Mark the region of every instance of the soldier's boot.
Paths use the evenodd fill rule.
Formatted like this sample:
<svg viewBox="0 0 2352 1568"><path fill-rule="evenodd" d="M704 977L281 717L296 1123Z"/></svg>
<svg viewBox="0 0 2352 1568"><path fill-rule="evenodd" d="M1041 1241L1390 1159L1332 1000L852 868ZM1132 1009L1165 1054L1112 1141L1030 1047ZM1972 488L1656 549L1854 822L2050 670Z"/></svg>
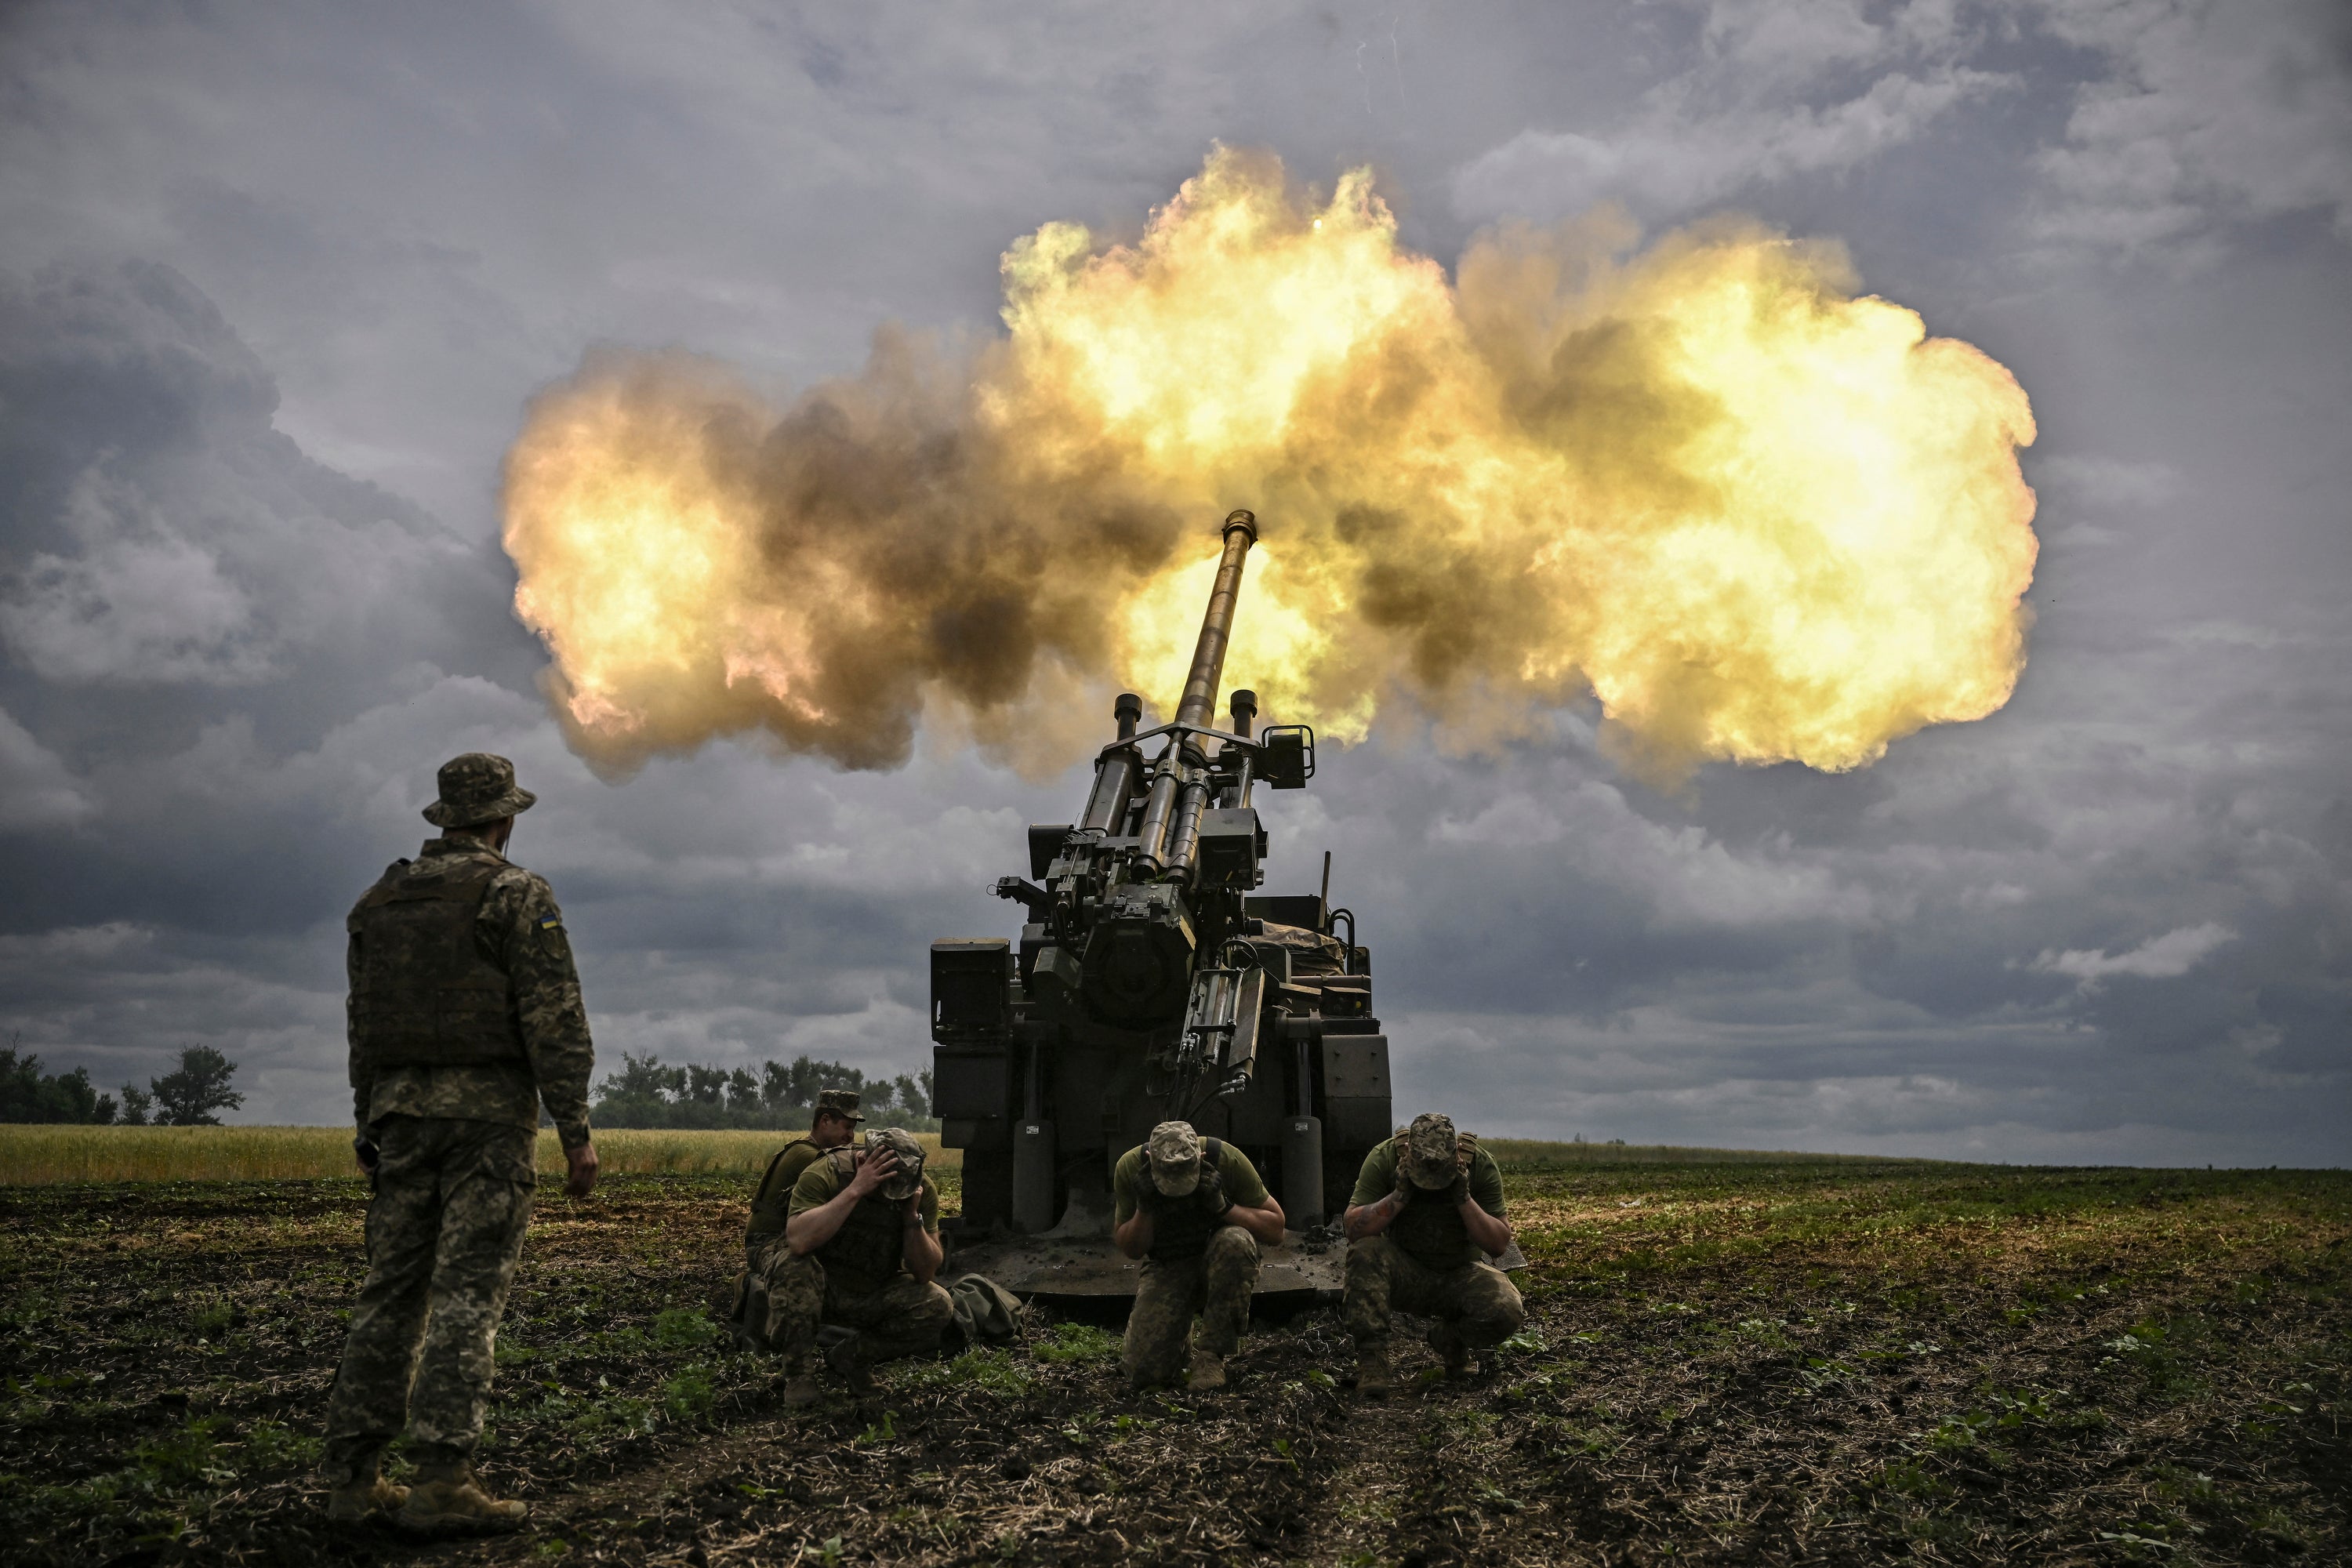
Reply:
<svg viewBox="0 0 2352 1568"><path fill-rule="evenodd" d="M1192 1392L1211 1392L1223 1390L1228 1385L1223 1358L1211 1351L1197 1347L1192 1350L1188 1384Z"/></svg>
<svg viewBox="0 0 2352 1568"><path fill-rule="evenodd" d="M824 1397L823 1390L814 1376L804 1372L792 1376L783 1381L780 1397L787 1407L803 1408L820 1403Z"/></svg>
<svg viewBox="0 0 2352 1568"><path fill-rule="evenodd" d="M1393 1372L1389 1347L1383 1343L1360 1345L1358 1352L1356 1387L1360 1397L1371 1400L1385 1399L1393 1385Z"/></svg>
<svg viewBox="0 0 2352 1568"><path fill-rule="evenodd" d="M511 1530L520 1527L528 1516L528 1506L518 1500L499 1500L490 1496L471 1475L469 1464L460 1461L421 1466L416 1482L394 1521L404 1529L425 1533L477 1533Z"/></svg>
<svg viewBox="0 0 2352 1568"><path fill-rule="evenodd" d="M1469 1373L1471 1354L1469 1347L1454 1325L1440 1321L1432 1325L1425 1339L1429 1348L1442 1358L1445 1376L1450 1379L1464 1378Z"/></svg>
<svg viewBox="0 0 2352 1568"><path fill-rule="evenodd" d="M827 1367L841 1378L853 1394L861 1395L872 1393L876 1386L862 1336L854 1330L833 1331L828 1329L820 1331L820 1342L837 1331L840 1336L824 1349L824 1359Z"/></svg>
<svg viewBox="0 0 2352 1568"><path fill-rule="evenodd" d="M727 1323L734 1347L739 1351L751 1353L763 1352L771 1349L757 1327L766 1317L763 1293L755 1287L748 1271L738 1275L735 1289L734 1306Z"/></svg>
<svg viewBox="0 0 2352 1568"><path fill-rule="evenodd" d="M327 1507L328 1518L331 1522L352 1524L362 1522L372 1515L397 1513L407 1501L411 1489L394 1484L377 1474L331 1488Z"/></svg>

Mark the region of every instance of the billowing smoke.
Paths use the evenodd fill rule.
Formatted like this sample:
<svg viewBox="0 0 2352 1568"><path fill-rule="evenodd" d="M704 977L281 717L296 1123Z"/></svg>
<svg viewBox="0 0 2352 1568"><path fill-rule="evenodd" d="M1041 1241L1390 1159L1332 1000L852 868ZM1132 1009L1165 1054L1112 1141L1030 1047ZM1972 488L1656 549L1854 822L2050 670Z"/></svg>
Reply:
<svg viewBox="0 0 2352 1568"><path fill-rule="evenodd" d="M507 464L505 542L520 571L517 608L554 653L550 692L575 747L607 769L750 730L855 768L895 765L927 714L1019 761L1061 762L1097 734L1104 693L1123 685L1172 705L1218 549L1215 521L1238 504L1262 517L1226 681L1259 689L1269 714L1355 739L1398 709L1487 737L1590 689L1634 763L1667 774L1710 758L1856 768L1922 725L1981 718L2004 703L2021 668L2036 540L2014 449L2034 437L2028 400L2005 369L1963 342L1927 338L1916 312L1856 292L1842 251L1736 224L1678 232L1642 248L1621 219L1482 236L1455 275L1397 245L1392 217L1359 172L1320 202L1288 185L1274 158L1219 149L1131 246L1102 246L1079 226L1049 224L1005 253L1005 335L957 353L886 331L865 371L774 408L719 364L683 356L599 353L536 400Z"/></svg>

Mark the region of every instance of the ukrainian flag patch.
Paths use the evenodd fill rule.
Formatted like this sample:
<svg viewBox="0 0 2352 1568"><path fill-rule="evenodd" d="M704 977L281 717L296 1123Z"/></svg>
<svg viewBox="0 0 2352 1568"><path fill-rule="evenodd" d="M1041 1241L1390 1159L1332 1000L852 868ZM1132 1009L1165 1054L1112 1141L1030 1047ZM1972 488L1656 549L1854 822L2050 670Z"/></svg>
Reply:
<svg viewBox="0 0 2352 1568"><path fill-rule="evenodd" d="M538 922L539 928L543 931L551 931L560 929L560 917L555 915L548 915L540 919Z"/></svg>

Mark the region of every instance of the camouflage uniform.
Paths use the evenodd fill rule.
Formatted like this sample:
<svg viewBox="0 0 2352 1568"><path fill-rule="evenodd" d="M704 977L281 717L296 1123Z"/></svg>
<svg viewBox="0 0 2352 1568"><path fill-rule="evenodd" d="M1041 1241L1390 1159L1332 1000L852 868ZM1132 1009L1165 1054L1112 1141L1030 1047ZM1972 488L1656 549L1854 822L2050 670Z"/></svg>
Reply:
<svg viewBox="0 0 2352 1568"><path fill-rule="evenodd" d="M800 1176L826 1152L809 1137L790 1141L772 1158L753 1198L744 1242L745 1271L739 1280L735 1324L751 1348L768 1349L765 1327L776 1276L791 1258L783 1238L791 1198ZM863 1121L858 1090L826 1089L819 1092L812 1119L831 1115L845 1120L853 1129Z"/></svg>
<svg viewBox="0 0 2352 1568"><path fill-rule="evenodd" d="M939 1191L929 1174L922 1174L917 1190L891 1196L893 1183L862 1199L835 1237L809 1252L794 1255L781 1238L767 1245L761 1260L767 1301L763 1335L772 1348L785 1358L787 1373L807 1376L814 1369L820 1323L860 1330L865 1362L881 1362L935 1350L953 1315L952 1300L938 1283L916 1281L903 1261L906 1198L919 1194L918 1209L924 1229L937 1237ZM808 1164L793 1189L789 1216L823 1207L849 1184L858 1151L837 1147ZM912 1141L896 1129L882 1129L869 1138L868 1148L889 1133Z"/></svg>
<svg viewBox="0 0 2352 1568"><path fill-rule="evenodd" d="M505 859L484 837L465 830L527 808L534 797L517 787L505 760L472 752L441 770L441 799L425 814L446 836L425 843L417 860L396 862L352 912L349 944L351 1069L359 1133L380 1151L366 1227L369 1266L329 1405L325 1474L337 1486L365 1478L404 1422L422 1463L462 1463L478 1441L494 1367L494 1339L531 1209L539 1109L543 1104L568 1152L589 1142L588 1096L593 1048L562 917L545 880ZM395 970L423 949L401 947L371 915L389 902L439 900L441 918L462 921L464 902L477 899L470 924L471 951L427 960L472 967L461 992L438 970L404 987ZM423 1042L386 1049L400 1029L445 1016L467 1020L459 1046Z"/></svg>
<svg viewBox="0 0 2352 1568"><path fill-rule="evenodd" d="M1141 1146L1122 1156L1113 1173L1114 1225L1126 1225L1141 1206L1153 1211L1153 1243L1143 1267L1123 1340L1122 1365L1130 1385L1140 1388L1180 1382L1190 1349L1222 1358L1234 1354L1246 1322L1261 1256L1255 1237L1237 1225L1203 1211L1196 1199L1197 1186L1178 1179L1182 1193L1165 1193L1152 1173L1154 1150ZM1193 1138L1194 1162L1213 1158L1219 1175L1219 1202L1256 1208L1268 1197L1262 1179L1245 1154L1228 1142Z"/></svg>
<svg viewBox="0 0 2352 1568"><path fill-rule="evenodd" d="M1400 1178L1400 1163L1411 1168L1412 1130L1401 1130L1393 1140L1374 1149L1362 1165L1350 1206L1377 1204L1401 1189L1417 1194L1382 1234L1350 1242L1346 1267L1342 1318L1360 1349L1385 1348L1393 1310L1432 1317L1471 1349L1489 1348L1517 1331L1526 1317L1523 1300L1507 1275L1486 1260L1455 1208L1445 1205L1426 1177ZM1443 1124L1442 1137L1454 1151L1441 1173L1465 1181L1470 1198L1496 1218L1504 1217L1502 1180L1493 1157L1441 1117L1423 1117L1414 1124Z"/></svg>

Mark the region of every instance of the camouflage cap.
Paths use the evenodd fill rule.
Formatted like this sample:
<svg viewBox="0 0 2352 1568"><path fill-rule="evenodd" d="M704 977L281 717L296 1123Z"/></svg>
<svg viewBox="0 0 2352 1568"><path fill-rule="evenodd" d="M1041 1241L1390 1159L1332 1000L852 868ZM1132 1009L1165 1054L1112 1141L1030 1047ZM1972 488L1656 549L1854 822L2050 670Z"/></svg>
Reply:
<svg viewBox="0 0 2352 1568"><path fill-rule="evenodd" d="M1441 1113L1423 1113L1413 1120L1407 1131L1404 1161L1411 1181L1423 1188L1434 1190L1449 1186L1460 1173L1458 1136L1450 1118Z"/></svg>
<svg viewBox="0 0 2352 1568"><path fill-rule="evenodd" d="M1150 1133L1146 1146L1147 1163L1154 1186L1167 1196L1184 1196L1197 1190L1201 1174L1201 1142L1197 1131L1186 1122L1171 1121L1158 1124Z"/></svg>
<svg viewBox="0 0 2352 1568"><path fill-rule="evenodd" d="M442 765L437 773L439 799L422 812L425 821L442 828L471 827L515 815L534 805L537 796L516 784L513 765L507 758L488 753L463 753Z"/></svg>
<svg viewBox="0 0 2352 1568"><path fill-rule="evenodd" d="M895 1127L881 1127L867 1132L866 1146L869 1154L887 1148L898 1157L898 1169L881 1187L881 1196L895 1202L901 1202L914 1195L920 1189L925 1154L921 1144L909 1131Z"/></svg>
<svg viewBox="0 0 2352 1568"><path fill-rule="evenodd" d="M834 1114L855 1123L866 1120L861 1111L861 1096L859 1090L833 1089L818 1090L814 1110L815 1114Z"/></svg>

